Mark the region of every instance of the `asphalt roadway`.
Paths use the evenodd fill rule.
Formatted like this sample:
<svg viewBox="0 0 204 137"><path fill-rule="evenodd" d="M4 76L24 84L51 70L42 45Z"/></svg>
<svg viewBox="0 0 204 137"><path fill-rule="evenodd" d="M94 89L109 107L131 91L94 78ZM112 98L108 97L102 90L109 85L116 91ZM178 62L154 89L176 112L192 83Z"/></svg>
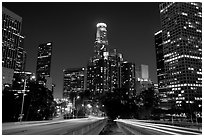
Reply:
<svg viewBox="0 0 204 137"><path fill-rule="evenodd" d="M83 126L94 122L98 120L100 120L96 118L84 118L80 119L76 119L60 120L40 121L22 122L21 123L19 122L3 123L2 126L2 134L5 135L64 135L68 133L68 132L72 130Z"/></svg>
<svg viewBox="0 0 204 137"><path fill-rule="evenodd" d="M117 119L119 120L114 120L116 121L118 126L121 130L127 134L131 135L135 134L140 135L201 135L202 133L202 129L199 130L197 129L182 127L175 126L163 124L157 124L146 121L148 120L144 120L126 119Z"/></svg>
<svg viewBox="0 0 204 137"><path fill-rule="evenodd" d="M46 121L41 121L19 122L3 123L2 126L2 134L5 135L65 135L69 134L72 130L79 128L91 123L95 122L100 119L96 118L92 118L70 119L66 120L62 119L58 119ZM120 119L113 121L109 121L101 132L100 135L201 135L203 131L199 130L181 127L162 124L148 123L150 122L142 120L126 119Z"/></svg>

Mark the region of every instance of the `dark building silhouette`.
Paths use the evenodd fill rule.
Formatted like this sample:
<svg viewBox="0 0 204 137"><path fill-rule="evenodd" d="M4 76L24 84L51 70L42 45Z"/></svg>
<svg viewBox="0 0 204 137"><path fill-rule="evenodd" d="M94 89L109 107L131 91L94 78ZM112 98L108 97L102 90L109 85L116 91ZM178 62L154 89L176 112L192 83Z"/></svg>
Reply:
<svg viewBox="0 0 204 137"><path fill-rule="evenodd" d="M26 51L22 48L24 47L19 47L18 50L17 59L16 63L16 67L15 70L18 71L25 71L26 64L26 60L27 56Z"/></svg>
<svg viewBox="0 0 204 137"><path fill-rule="evenodd" d="M120 67L123 60L122 56L123 55L119 53L115 50L117 49L111 49L113 50L109 50L108 63L108 68L109 68L108 70L109 74L108 72L109 90L110 92L117 88L120 88L121 86L121 69Z"/></svg>
<svg viewBox="0 0 204 137"><path fill-rule="evenodd" d="M106 30L107 26L105 23L98 23L96 26L97 28L95 44L94 49L94 56L90 58L90 59L87 65L87 77L86 85L87 90L91 91L91 96L96 99L98 97L102 94L108 91L109 87L108 86L108 54L109 56L108 48L107 29Z"/></svg>
<svg viewBox="0 0 204 137"><path fill-rule="evenodd" d="M83 92L85 88L85 69L83 68L70 68L63 70L64 75L63 86L63 98L70 98L70 93L73 92L80 93L78 92Z"/></svg>
<svg viewBox="0 0 204 137"><path fill-rule="evenodd" d="M87 90L91 91L92 100L93 99L97 99L99 96L108 91L109 87L108 82L108 61L109 60L101 58L103 59L93 59L88 63L87 68L87 87L86 85Z"/></svg>
<svg viewBox="0 0 204 137"><path fill-rule="evenodd" d="M157 62L159 90L162 97L161 107L166 108L190 109L188 113L192 114L197 112L195 105L201 108L202 102L202 40L202 3L194 3L190 2L186 3L179 3L168 2L160 4L161 30L163 31L155 34L155 42L157 57ZM161 45L161 38L163 43ZM162 77L161 74L165 74ZM161 37L162 33L162 39Z"/></svg>
<svg viewBox="0 0 204 137"><path fill-rule="evenodd" d="M49 80L50 76L51 68L51 64L52 48L52 43L50 42L46 43L44 43L39 45L38 48L37 64L36 71L37 81L41 84L45 84L48 78Z"/></svg>
<svg viewBox="0 0 204 137"><path fill-rule="evenodd" d="M14 71L23 71L25 70L26 54L25 50L23 48L23 42L24 38L21 33L22 27L22 17L5 8L6 7L2 7L2 77L2 84L12 84L12 82Z"/></svg>
<svg viewBox="0 0 204 137"><path fill-rule="evenodd" d="M2 67L8 68L16 70L23 71L22 69L26 67L18 65L24 65L26 64L22 61L26 61L23 59L19 59L18 56L19 52L25 52L23 49L23 41L24 37L21 35L22 25L22 17L21 17L9 10L3 7L2 8L2 54L3 52L2 61Z"/></svg>
<svg viewBox="0 0 204 137"><path fill-rule="evenodd" d="M156 32L154 36L155 43L156 57L157 69L158 85L158 89L160 93L160 95L162 98L161 97L161 102L166 102L164 98L165 98L166 94L165 89L165 82L164 84L165 78L165 76L166 72L165 74L164 61L163 47L162 42L162 30L161 30L157 32ZM161 103L161 107L165 107L165 104L166 103ZM162 106L163 104L164 106Z"/></svg>
<svg viewBox="0 0 204 137"><path fill-rule="evenodd" d="M87 79L86 83L87 87L86 85L87 90L91 91L92 95L92 99L96 99L101 95L107 92L112 92L115 88L119 88L121 86L120 73L120 65L123 60L122 55L115 50L117 49L111 49L109 43L108 45L107 32L107 25L104 23L98 23L97 26L96 39L94 49L94 55L89 61L87 65L87 74L86 79Z"/></svg>
<svg viewBox="0 0 204 137"><path fill-rule="evenodd" d="M125 91L129 92L126 94L129 94L130 98L131 96L135 96L136 94L136 81L135 77L136 79L135 72L135 64L130 62L125 61L125 63L124 61L121 65L121 87L125 89L127 90Z"/></svg>

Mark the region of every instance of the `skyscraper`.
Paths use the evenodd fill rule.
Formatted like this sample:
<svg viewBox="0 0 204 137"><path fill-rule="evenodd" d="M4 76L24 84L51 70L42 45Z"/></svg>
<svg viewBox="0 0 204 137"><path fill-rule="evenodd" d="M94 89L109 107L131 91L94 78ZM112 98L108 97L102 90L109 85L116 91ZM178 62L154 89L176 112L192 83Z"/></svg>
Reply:
<svg viewBox="0 0 204 137"><path fill-rule="evenodd" d="M141 65L135 67L136 79L136 88L137 94L139 94L143 91L153 87L153 82L150 80L149 75L149 69L148 65L141 64Z"/></svg>
<svg viewBox="0 0 204 137"><path fill-rule="evenodd" d="M166 95L165 88L165 82L164 84L165 78L165 76L166 72L165 74L164 61L163 47L162 42L162 30L159 30L161 31L156 32L154 36L155 43L156 57L157 69L158 85L158 89L160 93L161 98L160 102L161 100L161 106L159 107L165 107L165 103L162 102L166 102L166 98L165 100Z"/></svg>
<svg viewBox="0 0 204 137"><path fill-rule="evenodd" d="M135 96L136 94L136 90L135 92L136 87L135 78L135 64L130 62L125 61L125 63L124 61L121 65L121 85L123 89L124 87L127 91L130 97L131 96Z"/></svg>
<svg viewBox="0 0 204 137"><path fill-rule="evenodd" d="M68 98L70 97L70 93L72 92L76 92L77 93L83 91L84 91L85 87L85 69L83 68L71 68L63 70L64 75L63 90L63 98Z"/></svg>
<svg viewBox="0 0 204 137"><path fill-rule="evenodd" d="M12 84L12 79L14 71L24 71L25 67L26 52L24 51L23 46L23 42L24 38L21 34L22 24L22 17L3 7L2 8L2 71L3 69L2 73L3 77L2 82L3 85L7 83L10 84ZM20 53L23 53L23 56L21 56L22 54Z"/></svg>
<svg viewBox="0 0 204 137"><path fill-rule="evenodd" d="M51 68L51 64L52 48L52 43L50 42L46 43L44 43L39 45L38 47L38 51L37 64L36 71L37 81L41 84L45 84L46 82L46 78L49 77L50 77Z"/></svg>
<svg viewBox="0 0 204 137"><path fill-rule="evenodd" d="M25 49L24 51L23 47L19 47L18 50L17 59L16 63L16 67L15 70L18 71L25 71L26 63L26 59L27 55Z"/></svg>
<svg viewBox="0 0 204 137"><path fill-rule="evenodd" d="M108 86L108 64L108 58L109 54L108 49L107 28L106 30L107 26L105 23L99 23L95 26L97 27L96 38L94 48L94 55L89 61L87 65L87 89L91 91L92 98L96 98L100 96L102 94L108 91L109 87Z"/></svg>
<svg viewBox="0 0 204 137"><path fill-rule="evenodd" d="M161 34L157 33L156 43L157 57L158 70L162 70L158 73L165 75L162 79L159 75L158 77L159 83L160 92L162 95L162 101L163 107L170 108L176 107L181 109L188 108L191 115L195 110L195 105L201 108L202 98L202 42L202 4L190 2L186 3L179 3L168 2L160 4L161 29L162 31L162 44L158 43L158 36L161 40ZM163 48L163 53L159 51ZM162 63L162 57L165 60Z"/></svg>
<svg viewBox="0 0 204 137"><path fill-rule="evenodd" d="M94 54L95 58L102 58L105 51L106 53L108 46L107 31L107 25L104 23L99 23L96 25L97 27L96 37L94 49L95 56Z"/></svg>
<svg viewBox="0 0 204 137"><path fill-rule="evenodd" d="M2 66L7 68L14 69L15 71L16 65L18 52L18 48L21 47L22 47L22 42L24 38L21 34L22 18L23 17L21 17L9 10L3 7L2 8L2 54L3 52L2 61Z"/></svg>
<svg viewBox="0 0 204 137"><path fill-rule="evenodd" d="M123 55L119 53L115 50L117 49L112 49L114 50L109 50L108 63L108 71L109 73L108 74L109 90L111 93L114 89L122 87L121 86L121 69L120 67L123 60L122 56Z"/></svg>
<svg viewBox="0 0 204 137"><path fill-rule="evenodd" d="M149 72L148 65L141 64L141 65L135 67L136 73L136 79L139 81L148 81L149 79Z"/></svg>
<svg viewBox="0 0 204 137"><path fill-rule="evenodd" d="M89 61L87 65L87 90L91 91L92 99L96 99L102 95L107 92L112 92L115 88L119 88L121 86L120 73L120 67L122 60L123 62L122 54L118 53L115 49L111 49L109 46L107 36L107 25L104 23L99 23L95 26L97 27L95 44L94 49L94 55Z"/></svg>
<svg viewBox="0 0 204 137"><path fill-rule="evenodd" d="M87 67L87 89L92 92L91 93L92 98L96 99L109 90L108 75L108 60L103 58L101 59L91 59L88 64Z"/></svg>

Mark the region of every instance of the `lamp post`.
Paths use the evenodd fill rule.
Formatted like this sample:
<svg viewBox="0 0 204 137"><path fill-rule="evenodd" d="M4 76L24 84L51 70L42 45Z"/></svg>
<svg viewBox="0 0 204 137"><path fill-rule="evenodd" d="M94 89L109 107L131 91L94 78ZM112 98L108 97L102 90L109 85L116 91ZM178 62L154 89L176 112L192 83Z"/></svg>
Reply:
<svg viewBox="0 0 204 137"><path fill-rule="evenodd" d="M21 113L19 115L19 119L21 123L24 115L23 113L24 103L25 90L26 91L27 91L26 88L26 76L24 79L24 87L22 91L23 95L21 109Z"/></svg>

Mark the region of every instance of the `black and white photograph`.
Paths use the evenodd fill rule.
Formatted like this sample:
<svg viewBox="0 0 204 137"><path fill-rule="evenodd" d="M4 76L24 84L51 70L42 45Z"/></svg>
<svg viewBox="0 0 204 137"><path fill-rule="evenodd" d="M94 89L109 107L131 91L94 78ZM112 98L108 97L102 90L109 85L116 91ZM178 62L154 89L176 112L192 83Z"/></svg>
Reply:
<svg viewBox="0 0 204 137"><path fill-rule="evenodd" d="M14 1L2 1L2 46L1 50L2 64L2 93L1 113L2 121L2 135L202 135L202 2L186 1L168 2L136 1Z"/></svg>

